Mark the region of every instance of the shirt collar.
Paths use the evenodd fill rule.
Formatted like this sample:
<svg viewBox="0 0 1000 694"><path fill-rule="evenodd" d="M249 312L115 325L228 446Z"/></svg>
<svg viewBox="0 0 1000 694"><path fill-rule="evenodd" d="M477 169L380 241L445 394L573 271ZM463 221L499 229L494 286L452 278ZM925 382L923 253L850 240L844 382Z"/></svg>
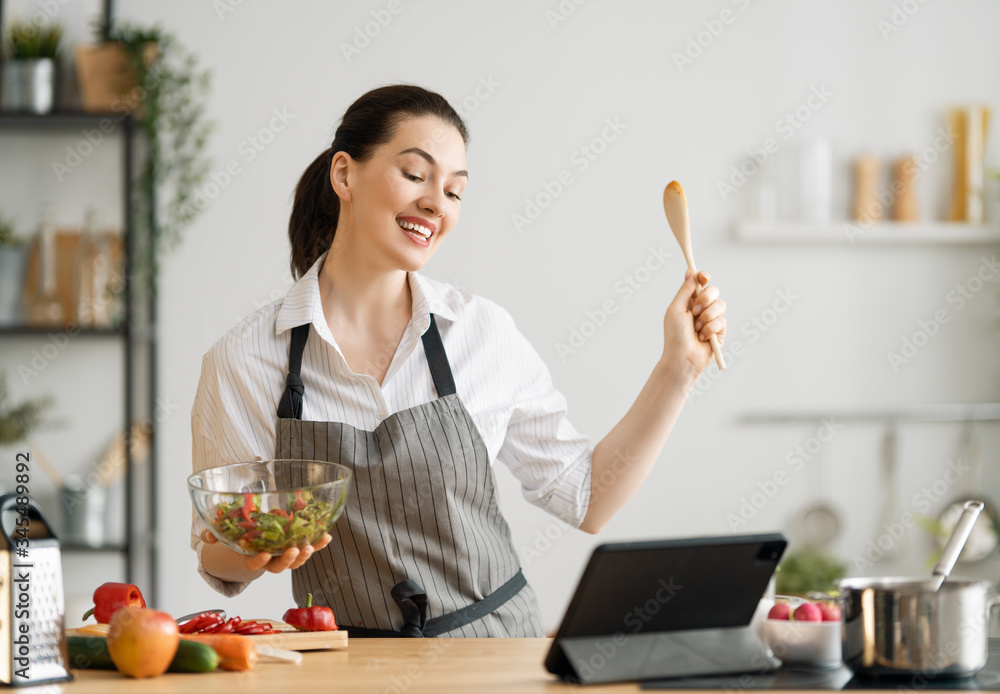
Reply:
<svg viewBox="0 0 1000 694"><path fill-rule="evenodd" d="M336 344L329 330L323 309L319 290L318 277L326 257L324 252L302 277L294 283L284 298L276 320L276 335L305 323L311 323L321 336L332 344ZM461 294L454 287L425 277L415 272L409 272L408 276L412 297L412 311L411 324L421 334L428 328L430 314L453 321L460 321L460 308L463 302Z"/></svg>

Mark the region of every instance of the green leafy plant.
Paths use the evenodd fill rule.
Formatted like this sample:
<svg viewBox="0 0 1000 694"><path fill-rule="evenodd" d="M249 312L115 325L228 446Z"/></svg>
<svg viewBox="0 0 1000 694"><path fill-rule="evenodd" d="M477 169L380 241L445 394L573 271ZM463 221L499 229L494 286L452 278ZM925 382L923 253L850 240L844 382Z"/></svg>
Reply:
<svg viewBox="0 0 1000 694"><path fill-rule="evenodd" d="M7 247L15 247L23 245L24 240L15 233L12 221L0 213L0 248Z"/></svg>
<svg viewBox="0 0 1000 694"><path fill-rule="evenodd" d="M11 21L7 36L6 59L14 61L49 58L57 58L64 28L58 23L45 26L38 25L21 20Z"/></svg>
<svg viewBox="0 0 1000 694"><path fill-rule="evenodd" d="M836 580L844 576L845 566L833 556L814 548L808 547L785 556L779 567L776 577L776 589L779 594L790 595L804 595L811 591L826 592L834 589Z"/></svg>
<svg viewBox="0 0 1000 694"><path fill-rule="evenodd" d="M27 438L31 432L45 424L44 413L53 405L51 397L43 397L26 400L18 404L8 404L8 394L6 372L0 370L0 445L9 445L18 443Z"/></svg>
<svg viewBox="0 0 1000 694"><path fill-rule="evenodd" d="M134 203L134 225L139 239L149 239L149 243L137 248L138 272L147 272L155 293L159 255L176 247L180 241L182 231L192 223L201 210L193 201L210 174L210 161L206 153L206 141L215 124L207 120L204 101L210 86L210 72L199 68L196 57L186 50L174 35L158 26L144 27L124 23L113 25L102 23L96 26L99 40L121 44L136 77L136 86L126 100L125 109L134 110L148 143L148 155L139 176ZM156 192L169 194L153 208Z"/></svg>

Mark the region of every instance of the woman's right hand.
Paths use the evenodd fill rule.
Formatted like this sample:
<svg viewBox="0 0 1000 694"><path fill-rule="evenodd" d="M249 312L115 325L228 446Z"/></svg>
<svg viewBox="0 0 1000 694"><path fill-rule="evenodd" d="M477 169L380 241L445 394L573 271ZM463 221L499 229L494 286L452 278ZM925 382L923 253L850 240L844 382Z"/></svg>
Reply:
<svg viewBox="0 0 1000 694"><path fill-rule="evenodd" d="M302 566L315 552L324 548L332 541L332 537L328 532L315 545L307 545L301 548L289 547L282 555L274 556L266 552L262 552L255 555L243 557L243 567L247 570L253 572L264 570L273 573L279 573L288 569L296 569ZM210 530L206 529L201 532L201 539L207 544L215 544L219 541Z"/></svg>

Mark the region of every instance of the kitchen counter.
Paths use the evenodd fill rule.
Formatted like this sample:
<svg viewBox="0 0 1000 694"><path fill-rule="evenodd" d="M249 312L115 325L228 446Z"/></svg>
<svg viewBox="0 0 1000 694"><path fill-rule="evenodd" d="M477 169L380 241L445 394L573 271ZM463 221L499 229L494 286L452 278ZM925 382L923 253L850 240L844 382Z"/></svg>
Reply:
<svg viewBox="0 0 1000 694"><path fill-rule="evenodd" d="M582 687L562 683L545 670L542 663L551 639L366 639L356 638L343 650L305 652L303 664L261 663L253 671L245 673L222 671L200 674L169 674L142 680L127 678L114 671L72 670L76 680L44 691L71 694L134 694L214 692L235 692L242 694L289 692L303 693L326 692L397 694L453 694L524 692L584 692L591 693L640 691L636 684L595 687Z"/></svg>
<svg viewBox="0 0 1000 694"><path fill-rule="evenodd" d="M114 671L92 670L73 670L75 682L30 690L42 694L140 694L222 692L245 694L287 692L310 694L317 692L343 692L347 694L405 694L556 693L573 692L591 694L641 691L638 684L579 686L561 682L544 670L543 660L552 640L547 639L364 639L356 638L343 650L305 652L303 664L261 663L254 671L243 673L223 671L201 674L170 674L142 680L127 678ZM921 689L933 689L926 681ZM790 694L797 694L795 689L783 689ZM671 694L685 691L674 689Z"/></svg>

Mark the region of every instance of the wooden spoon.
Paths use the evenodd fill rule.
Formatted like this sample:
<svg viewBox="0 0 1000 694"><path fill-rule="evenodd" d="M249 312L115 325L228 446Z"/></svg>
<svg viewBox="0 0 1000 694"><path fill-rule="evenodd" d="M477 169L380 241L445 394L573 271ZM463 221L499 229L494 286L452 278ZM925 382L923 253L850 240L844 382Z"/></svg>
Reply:
<svg viewBox="0 0 1000 694"><path fill-rule="evenodd" d="M664 210L670 226L683 252L689 269L697 279L697 271L692 250L687 202L683 187L676 181L671 181L666 187L663 194L663 200ZM725 363L717 337L714 333L709 340L719 369L725 369ZM696 279L698 295L703 289L701 283Z"/></svg>

